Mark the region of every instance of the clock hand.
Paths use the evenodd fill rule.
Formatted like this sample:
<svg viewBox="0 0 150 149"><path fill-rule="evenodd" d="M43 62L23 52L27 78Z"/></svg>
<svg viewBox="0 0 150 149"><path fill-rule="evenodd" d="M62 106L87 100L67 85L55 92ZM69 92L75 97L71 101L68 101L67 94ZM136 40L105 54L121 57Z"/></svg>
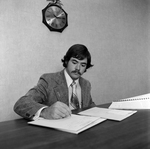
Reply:
<svg viewBox="0 0 150 149"><path fill-rule="evenodd" d="M59 19L59 17L58 17L54 14L53 14L55 18Z"/></svg>
<svg viewBox="0 0 150 149"><path fill-rule="evenodd" d="M55 18L60 19L61 19L61 15L62 17L64 13L61 13L57 15L53 14Z"/></svg>
<svg viewBox="0 0 150 149"><path fill-rule="evenodd" d="M63 12L59 14L58 13L57 17L61 17L65 14Z"/></svg>

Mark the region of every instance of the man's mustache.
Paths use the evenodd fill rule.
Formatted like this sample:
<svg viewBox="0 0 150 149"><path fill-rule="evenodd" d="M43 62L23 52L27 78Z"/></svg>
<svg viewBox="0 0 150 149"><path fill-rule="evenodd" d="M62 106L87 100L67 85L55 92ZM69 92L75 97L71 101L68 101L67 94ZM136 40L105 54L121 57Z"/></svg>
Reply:
<svg viewBox="0 0 150 149"><path fill-rule="evenodd" d="M72 71L72 73L79 73L77 74L81 75L80 71L76 70Z"/></svg>

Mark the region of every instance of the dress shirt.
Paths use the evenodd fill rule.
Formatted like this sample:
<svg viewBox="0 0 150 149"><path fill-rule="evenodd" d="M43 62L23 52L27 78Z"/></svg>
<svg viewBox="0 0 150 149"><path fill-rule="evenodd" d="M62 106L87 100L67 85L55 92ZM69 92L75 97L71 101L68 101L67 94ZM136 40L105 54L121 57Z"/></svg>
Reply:
<svg viewBox="0 0 150 149"><path fill-rule="evenodd" d="M64 73L66 80L68 88L68 94L69 92L68 98L69 96L68 100L69 98L69 106L71 110L75 109L71 106L70 102L71 102L72 91L72 87L70 85L72 84L73 80L72 79L68 74L66 70L65 68ZM79 83L79 79L77 79L76 81L75 79L76 85L76 87L77 95L79 103L79 107L81 108L81 88Z"/></svg>

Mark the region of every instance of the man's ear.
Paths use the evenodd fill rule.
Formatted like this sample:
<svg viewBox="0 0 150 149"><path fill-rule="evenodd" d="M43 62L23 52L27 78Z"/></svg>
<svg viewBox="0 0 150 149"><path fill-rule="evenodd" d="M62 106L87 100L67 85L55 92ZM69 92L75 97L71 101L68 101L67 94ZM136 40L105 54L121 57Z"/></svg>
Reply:
<svg viewBox="0 0 150 149"><path fill-rule="evenodd" d="M65 61L65 65L67 68L68 62L68 61Z"/></svg>

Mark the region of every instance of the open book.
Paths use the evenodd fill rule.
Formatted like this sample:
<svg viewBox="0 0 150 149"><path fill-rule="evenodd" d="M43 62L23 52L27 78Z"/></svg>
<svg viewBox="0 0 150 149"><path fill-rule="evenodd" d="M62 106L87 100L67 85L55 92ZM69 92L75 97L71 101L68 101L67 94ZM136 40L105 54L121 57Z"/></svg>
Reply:
<svg viewBox="0 0 150 149"><path fill-rule="evenodd" d="M89 109L88 109L79 113L79 114L84 115L90 116L94 116L108 119L119 121L123 120L128 117L132 115L138 111L124 110L120 110L110 109L104 108L94 107Z"/></svg>
<svg viewBox="0 0 150 149"><path fill-rule="evenodd" d="M116 101L112 102L112 103L109 108L112 109L150 109L150 93L142 95L129 98L123 99Z"/></svg>
<svg viewBox="0 0 150 149"><path fill-rule="evenodd" d="M33 121L27 123L29 124L41 126L52 128L63 131L72 133L77 134L87 129L106 120L107 119L96 117L82 116L73 114L69 117L65 118L56 120L40 119Z"/></svg>

